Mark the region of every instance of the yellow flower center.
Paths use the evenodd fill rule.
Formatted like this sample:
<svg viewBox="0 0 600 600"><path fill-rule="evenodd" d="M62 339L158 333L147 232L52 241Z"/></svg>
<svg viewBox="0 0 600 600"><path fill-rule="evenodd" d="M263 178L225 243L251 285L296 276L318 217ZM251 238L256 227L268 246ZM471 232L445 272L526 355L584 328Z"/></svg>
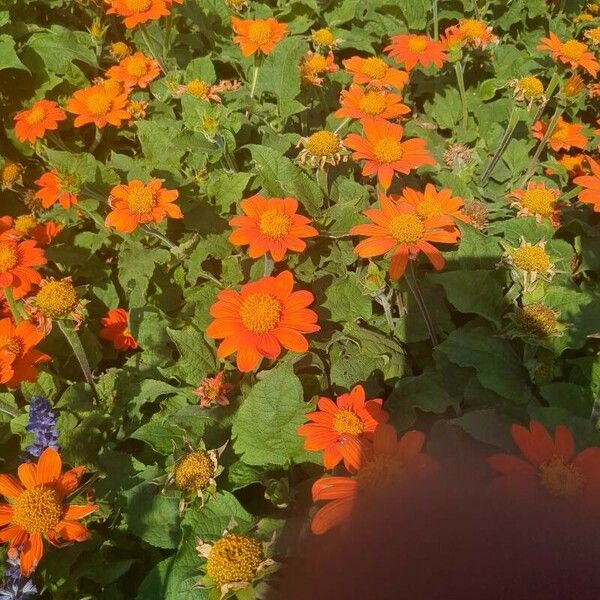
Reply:
<svg viewBox="0 0 600 600"><path fill-rule="evenodd" d="M308 139L306 143L306 148L313 156L326 157L332 156L340 150L340 141L336 134L332 132L323 130L312 134Z"/></svg>
<svg viewBox="0 0 600 600"><path fill-rule="evenodd" d="M310 70L317 73L322 72L327 70L327 60L323 55L319 54L314 54L307 62L306 64Z"/></svg>
<svg viewBox="0 0 600 600"><path fill-rule="evenodd" d="M0 273L8 271L13 268L18 264L18 254L16 245L5 243L0 243Z"/></svg>
<svg viewBox="0 0 600 600"><path fill-rule="evenodd" d="M553 310L541 303L534 303L517 310L514 317L519 328L526 333L542 338L548 337L556 332L558 328L557 315Z"/></svg>
<svg viewBox="0 0 600 600"><path fill-rule="evenodd" d="M318 45L325 46L332 46L335 40L333 34L330 30L326 28L322 28L312 33L311 38L314 43Z"/></svg>
<svg viewBox="0 0 600 600"><path fill-rule="evenodd" d="M245 328L253 333L260 334L267 333L276 327L280 320L282 310L282 306L279 299L271 295L263 293L253 293L244 300L240 310L241 318L243 324Z"/></svg>
<svg viewBox="0 0 600 600"><path fill-rule="evenodd" d="M60 521L64 512L64 507L59 496L53 488L40 485L29 488L21 493L12 506L13 512L13 522L26 531L31 534L38 534L45 533L54 529Z"/></svg>
<svg viewBox="0 0 600 600"><path fill-rule="evenodd" d="M146 75L148 70L147 65L146 58L143 56L134 56L126 61L125 69L128 75L138 78Z"/></svg>
<svg viewBox="0 0 600 600"><path fill-rule="evenodd" d="M152 0L126 0L125 4L129 11L135 14L138 14L147 11L152 5Z"/></svg>
<svg viewBox="0 0 600 600"><path fill-rule="evenodd" d="M357 481L359 490L363 491L372 491L390 484L397 481L400 469L399 461L394 457L387 455L376 456L361 467L357 474Z"/></svg>
<svg viewBox="0 0 600 600"><path fill-rule="evenodd" d="M424 232L424 227L421 219L416 214L401 214L393 217L389 224L389 229L390 235L400 243L414 244L423 238Z"/></svg>
<svg viewBox="0 0 600 600"><path fill-rule="evenodd" d="M252 23L249 27L248 32L248 36L251 41L259 45L265 44L270 41L272 36L271 27L268 23L260 21Z"/></svg>
<svg viewBox="0 0 600 600"><path fill-rule="evenodd" d="M39 106L36 106L30 110L28 114L25 119L27 123L32 125L37 124L43 121L46 115L45 109Z"/></svg>
<svg viewBox="0 0 600 600"><path fill-rule="evenodd" d="M364 112L370 115L378 115L385 111L386 107L386 98L384 93L374 91L370 91L365 94L360 101L360 109Z"/></svg>
<svg viewBox="0 0 600 600"><path fill-rule="evenodd" d="M186 89L187 93L199 99L205 98L208 94L210 90L210 85L206 82L198 79L194 79L187 84Z"/></svg>
<svg viewBox="0 0 600 600"><path fill-rule="evenodd" d="M111 52L114 56L119 58L127 56L129 53L129 48L126 43L122 42L116 42L111 45Z"/></svg>
<svg viewBox="0 0 600 600"><path fill-rule="evenodd" d="M424 219L428 219L432 217L439 216L444 214L444 209L442 205L437 198L429 197L425 197L423 201L417 206L417 213L420 218Z"/></svg>
<svg viewBox="0 0 600 600"><path fill-rule="evenodd" d="M401 159L404 153L401 142L397 139L392 137L384 137L374 143L374 153L377 160L382 163L392 163Z"/></svg>
<svg viewBox="0 0 600 600"><path fill-rule="evenodd" d="M340 434L349 434L354 436L358 436L362 434L364 430L364 423L355 413L348 409L341 409L336 414L333 427L336 432Z"/></svg>
<svg viewBox="0 0 600 600"><path fill-rule="evenodd" d="M583 55L587 50L587 46L583 43L573 39L562 44L561 49L561 53L570 60L577 61L581 59Z"/></svg>
<svg viewBox="0 0 600 600"><path fill-rule="evenodd" d="M484 34L486 30L486 25L480 21L471 19L468 19L461 22L459 29L462 36L470 41L474 41L480 39Z"/></svg>
<svg viewBox="0 0 600 600"><path fill-rule="evenodd" d="M60 280L49 282L40 289L36 296L35 303L38 310L45 316L49 318L64 318L74 311L77 306L78 300L76 292L72 284L69 280Z"/></svg>
<svg viewBox="0 0 600 600"><path fill-rule="evenodd" d="M535 99L540 97L544 92L544 88L543 84L540 79L534 76L527 76L518 80L517 86L522 93L525 98L529 100Z"/></svg>
<svg viewBox="0 0 600 600"><path fill-rule="evenodd" d="M14 228L19 234L24 235L28 234L31 230L37 226L37 222L35 218L31 215L19 215L15 220L14 224Z"/></svg>
<svg viewBox="0 0 600 600"><path fill-rule="evenodd" d="M4 337L0 339L0 349L7 350L12 353L16 355L20 355L22 351L22 341L17 337Z"/></svg>
<svg viewBox="0 0 600 600"><path fill-rule="evenodd" d="M272 209L265 212L260 216L259 223L259 230L266 236L275 239L279 239L285 237L290 231L292 224L290 216L275 209Z"/></svg>
<svg viewBox="0 0 600 600"><path fill-rule="evenodd" d="M2 169L1 174L1 181L3 186L10 186L19 178L20 174L20 168L18 164L11 161L6 161Z"/></svg>
<svg viewBox="0 0 600 600"><path fill-rule="evenodd" d="M407 46L409 51L413 53L420 53L424 51L428 46L428 42L426 38L419 36L414 36L409 39Z"/></svg>
<svg viewBox="0 0 600 600"><path fill-rule="evenodd" d="M568 139L569 135L569 128L567 123L558 122L551 136L551 139L557 141L564 142Z"/></svg>
<svg viewBox="0 0 600 600"><path fill-rule="evenodd" d="M233 534L229 534L217 541L212 547L208 556L206 567L207 575L220 587L229 583L241 582L250 583L255 579L259 568L264 559L264 553L260 542L250 537Z"/></svg>
<svg viewBox="0 0 600 600"><path fill-rule="evenodd" d="M531 246L524 246L517 249L512 252L512 258L514 266L517 268L527 272L533 272L544 273L550 268L551 264L550 258L543 248L539 246L533 245Z"/></svg>
<svg viewBox="0 0 600 600"><path fill-rule="evenodd" d="M555 195L549 190L542 188L535 189L530 189L525 192L521 201L522 206L530 212L534 214L538 214L545 217L550 217L555 209Z"/></svg>
<svg viewBox="0 0 600 600"><path fill-rule="evenodd" d="M138 186L129 189L126 200L127 203L131 212L137 215L145 215L151 212L156 204L156 198L154 192L150 189L146 187L136 187Z"/></svg>
<svg viewBox="0 0 600 600"><path fill-rule="evenodd" d="M596 27L587 31L586 36L594 43L600 43L600 27Z"/></svg>
<svg viewBox="0 0 600 600"><path fill-rule="evenodd" d="M94 117L102 117L109 113L112 106L112 101L104 94L96 92L89 95L86 100L86 104L89 111Z"/></svg>
<svg viewBox="0 0 600 600"><path fill-rule="evenodd" d="M572 463L567 466L562 458L557 457L546 463L540 466L540 482L548 491L551 495L564 498L572 497L580 491L583 485L583 479L581 474Z"/></svg>
<svg viewBox="0 0 600 600"><path fill-rule="evenodd" d="M211 458L207 452L201 451L193 451L186 455L175 465L174 472L174 478L176 487L182 491L192 491L205 488L210 482L215 473L215 467Z"/></svg>
<svg viewBox="0 0 600 600"><path fill-rule="evenodd" d="M389 67L382 59L375 57L371 57L365 60L364 60L360 69L361 73L372 79L378 80L383 78L386 74Z"/></svg>

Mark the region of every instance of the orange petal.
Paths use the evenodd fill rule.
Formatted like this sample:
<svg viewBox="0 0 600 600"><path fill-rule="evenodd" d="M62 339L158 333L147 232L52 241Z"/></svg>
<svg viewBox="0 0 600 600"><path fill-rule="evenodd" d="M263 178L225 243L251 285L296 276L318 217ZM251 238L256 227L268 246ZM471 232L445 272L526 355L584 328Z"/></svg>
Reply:
<svg viewBox="0 0 600 600"><path fill-rule="evenodd" d="M37 466L37 480L38 484L43 484L54 483L61 477L62 463L59 453L51 448L46 448L39 458Z"/></svg>

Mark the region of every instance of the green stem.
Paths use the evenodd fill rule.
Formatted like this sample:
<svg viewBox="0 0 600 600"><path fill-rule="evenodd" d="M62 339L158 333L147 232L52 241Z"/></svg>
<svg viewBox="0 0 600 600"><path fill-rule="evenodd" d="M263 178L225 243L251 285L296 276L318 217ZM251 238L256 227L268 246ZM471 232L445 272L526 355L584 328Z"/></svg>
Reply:
<svg viewBox="0 0 600 600"><path fill-rule="evenodd" d="M53 141L56 146L65 151L69 151L69 149L64 143L58 134L57 134L53 132L49 132L45 135L47 135L47 139Z"/></svg>
<svg viewBox="0 0 600 600"><path fill-rule="evenodd" d="M420 291L414 269L414 265L412 260L409 260L409 268L405 274L405 278L408 286L420 310L427 328L429 336L433 346L437 346L438 342L433 323L425 302Z"/></svg>
<svg viewBox="0 0 600 600"><path fill-rule="evenodd" d="M92 154L96 149L100 143L102 139L103 133L103 129L96 128L94 139L91 145L88 150L88 153Z"/></svg>
<svg viewBox="0 0 600 600"><path fill-rule="evenodd" d="M174 13L170 12L166 20L166 26L165 35L163 41L163 60L166 61L168 52L170 50L171 42L171 37L173 18L173 14Z"/></svg>
<svg viewBox="0 0 600 600"><path fill-rule="evenodd" d="M100 478L100 474L96 473L86 481L70 494L66 497L64 501L68 503L75 498L88 489Z"/></svg>
<svg viewBox="0 0 600 600"><path fill-rule="evenodd" d="M6 287L8 288L4 288L5 296L15 323L18 324L24 318L22 310L20 305L16 301L13 295L11 287Z"/></svg>
<svg viewBox="0 0 600 600"><path fill-rule="evenodd" d="M254 65L254 70L252 82L251 87L250 96L251 100L254 96L257 83L259 67L258 65Z"/></svg>
<svg viewBox="0 0 600 600"><path fill-rule="evenodd" d="M391 333L393 333L395 328L393 319L391 311L391 308L388 296L382 293L375 296L375 300L381 305L384 311L385 317L389 327Z"/></svg>
<svg viewBox="0 0 600 600"><path fill-rule="evenodd" d="M433 14L433 39L436 40L439 38L439 27L438 4L438 0L432 0Z"/></svg>
<svg viewBox="0 0 600 600"><path fill-rule="evenodd" d="M577 196L584 189L580 186L576 186L574 189L567 193L559 197L560 202L566 202Z"/></svg>
<svg viewBox="0 0 600 600"><path fill-rule="evenodd" d="M142 225L141 228L144 232L149 234L155 237L165 243L170 250L178 249L177 245L172 242L165 236L159 232L152 228L146 225Z"/></svg>
<svg viewBox="0 0 600 600"><path fill-rule="evenodd" d="M63 320L57 320L59 327L72 349L80 365L85 378L92 390L93 395L96 400L99 400L96 388L93 379L91 370L88 359L80 339L76 331L71 326L69 323Z"/></svg>
<svg viewBox="0 0 600 600"><path fill-rule="evenodd" d="M348 118L346 118L336 129L333 133L336 134L351 120Z"/></svg>
<svg viewBox="0 0 600 600"><path fill-rule="evenodd" d="M476 20L481 20L481 17L479 9L477 4L477 0L473 0L473 8L474 16Z"/></svg>
<svg viewBox="0 0 600 600"><path fill-rule="evenodd" d="M459 91L461 99L462 109L462 125L464 130L466 130L468 117L468 112L466 92L465 88L464 79L464 71L462 63L459 61L454 64Z"/></svg>
<svg viewBox="0 0 600 600"><path fill-rule="evenodd" d="M498 162L505 151L510 141L519 120L517 107L513 106L509 119L507 128L499 145L495 153L489 163L481 179L481 185L485 185Z"/></svg>
<svg viewBox="0 0 600 600"><path fill-rule="evenodd" d="M274 268L274 261L270 258L269 257L267 253L265 253L264 256L264 275L265 277L270 276Z"/></svg>

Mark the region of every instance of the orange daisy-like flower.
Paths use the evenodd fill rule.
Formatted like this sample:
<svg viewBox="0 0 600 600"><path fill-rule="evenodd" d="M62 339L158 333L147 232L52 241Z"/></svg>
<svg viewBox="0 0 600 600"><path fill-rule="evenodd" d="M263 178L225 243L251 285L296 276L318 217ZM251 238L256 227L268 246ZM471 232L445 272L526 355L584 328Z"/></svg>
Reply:
<svg viewBox="0 0 600 600"><path fill-rule="evenodd" d="M485 23L481 21L473 19L461 19L457 25L451 26L445 30L443 44L450 49L457 45L465 45L469 44L476 48L485 48L487 45L498 42L498 38L492 32L492 28Z"/></svg>
<svg viewBox="0 0 600 600"><path fill-rule="evenodd" d="M232 15L231 20L232 27L235 33L234 42L240 46L243 56L247 57L259 52L268 55L283 38L287 30L287 25L279 22L273 17L264 20L260 19L254 20L249 19L245 20Z"/></svg>
<svg viewBox="0 0 600 600"><path fill-rule="evenodd" d="M38 248L35 240L16 241L9 239L0 239L0 288L11 288L14 298L21 298L31 291L33 285L41 282L41 275L32 267L37 267L47 263L43 250Z"/></svg>
<svg viewBox="0 0 600 600"><path fill-rule="evenodd" d="M112 342L115 349L119 350L136 349L139 345L132 335L128 323L128 312L121 308L109 310L106 316L101 319L102 328L99 334L102 339Z"/></svg>
<svg viewBox="0 0 600 600"><path fill-rule="evenodd" d="M322 74L335 72L340 68L335 64L333 54L331 51L326 55L315 53L309 51L302 61L300 67L301 79L306 84L321 86L323 82Z"/></svg>
<svg viewBox="0 0 600 600"><path fill-rule="evenodd" d="M370 493L376 492L391 484L409 486L430 478L437 470L437 462L422 451L425 440L424 433L412 430L407 432L398 440L396 430L390 425L383 424L378 426L374 433L372 449L367 458L362 464L354 477L337 476L321 478L313 484L312 493L313 501L329 501L316 512L312 519L311 526L312 532L318 535L322 534L346 521L351 514L357 499L368 498Z"/></svg>
<svg viewBox="0 0 600 600"><path fill-rule="evenodd" d="M65 112L60 108L56 102L44 99L34 103L30 108L19 113L15 117L15 135L20 142L28 141L33 144L36 139L43 138L47 130L58 130L58 122L67 119Z"/></svg>
<svg viewBox="0 0 600 600"><path fill-rule="evenodd" d="M36 365L40 363L49 361L50 357L35 348L45 336L44 332L36 327L29 321L22 321L16 325L11 318L1 318L0 323L0 383L12 388L17 387L22 381L35 382L38 376Z"/></svg>
<svg viewBox="0 0 600 600"><path fill-rule="evenodd" d="M106 82L102 82L75 92L67 103L67 111L76 115L74 122L74 127L80 127L92 122L97 128L103 128L108 124L119 127L122 121L131 118L127 109L129 100L127 94L123 92L120 85L111 85Z"/></svg>
<svg viewBox="0 0 600 600"><path fill-rule="evenodd" d="M374 57L364 58L355 56L343 61L344 68L353 76L353 83L379 88L384 87L395 88L401 90L407 83L409 78L406 72L393 68L380 58Z"/></svg>
<svg viewBox="0 0 600 600"><path fill-rule="evenodd" d="M469 224L472 220L463 212L464 208L464 201L462 198L453 196L452 190L444 188L438 191L433 184L429 183L422 192L407 187L403 189L401 196L390 196L398 202L407 202L415 207L417 215L424 220L437 217L448 216L452 218Z"/></svg>
<svg viewBox="0 0 600 600"><path fill-rule="evenodd" d="M109 201L112 210L107 216L105 220L106 225L115 227L119 233L129 233L135 230L140 223L147 223L151 222L160 223L166 218L181 219L183 215L179 207L174 202L178 197L178 191L165 189L159 179L152 179L147 185L139 180L133 180L125 185L118 185L111 190Z"/></svg>
<svg viewBox="0 0 600 600"><path fill-rule="evenodd" d="M558 425L555 430L554 440L540 423L532 420L528 429L519 425L512 425L512 438L524 457L522 458L507 454L497 454L488 458L489 464L500 476L495 483L495 487L499 490L525 498L532 499L541 492L577 505L586 510L597 512L600 505L600 448L594 447L588 448L577 454L572 433L563 425Z"/></svg>
<svg viewBox="0 0 600 600"><path fill-rule="evenodd" d="M398 63L403 65L407 71L414 69L417 64L427 67L432 64L439 68L448 60L448 57L443 43L423 35L408 34L391 36L391 44L385 48L385 52Z"/></svg>
<svg viewBox="0 0 600 600"><path fill-rule="evenodd" d="M307 247L302 238L308 238L318 235L318 231L310 225L310 219L301 215L297 214L298 202L294 197L268 199L259 195L255 195L250 198L241 201L240 206L246 216L236 216L229 221L229 225L236 228L229 237L229 241L235 245L249 245L248 253L251 258L257 258L266 254L270 253L274 261L280 261L284 259L287 250L302 252Z"/></svg>
<svg viewBox="0 0 600 600"><path fill-rule="evenodd" d="M292 273L287 270L274 277L268 277L243 285L240 291L224 290L219 293L217 302L211 306L210 313L215 319L208 327L206 332L209 337L223 340L218 347L217 354L221 359L237 351L236 363L239 370L243 372L249 372L259 365L262 358L275 359L280 355L282 346L290 351L303 352L308 351L308 343L304 334L318 331L317 316L315 312L307 308L314 300L313 294L305 290L293 291L294 281Z"/></svg>
<svg viewBox="0 0 600 600"><path fill-rule="evenodd" d="M350 235L359 235L368 237L356 246L355 253L362 258L368 258L384 255L392 251L390 267L390 277L395 280L399 279L405 272L409 259L415 259L419 252L424 252L436 270L441 270L445 263L443 256L431 242L446 243L454 243L459 239L460 233L454 225L454 219L446 215L423 218L418 214L416 206L381 194L379 198L381 209L370 208L362 212L372 221L372 224L362 224L354 226L350 231Z"/></svg>
<svg viewBox="0 0 600 600"><path fill-rule="evenodd" d="M349 470L359 469L368 447L368 440L372 440L374 432L379 424L387 422L389 417L388 413L382 409L383 400L378 398L367 401L363 385L357 385L348 393L342 394L335 402L326 397L320 397L318 401L319 410L305 415L310 422L298 428L298 434L305 437L304 446L306 450L323 451L323 463L326 469L332 469L343 460L345 467Z"/></svg>
<svg viewBox="0 0 600 600"><path fill-rule="evenodd" d="M67 503L67 497L77 489L86 467L81 466L62 473L62 462L59 454L53 448L46 448L35 463L23 463L18 468L18 478L5 474L0 475L0 492L10 503L0 505L0 542L8 544L8 556L14 558L19 555L21 572L27 577L35 568L44 554L43 539L45 538L52 544L59 547L67 543L87 540L90 532L79 521L98 509L97 505L75 505Z"/></svg>
<svg viewBox="0 0 600 600"><path fill-rule="evenodd" d="M34 183L41 188L35 193L34 198L40 201L43 208L47 209L58 202L65 210L78 203L78 198L75 192L77 187L77 183L74 177L70 175L60 175L56 168L50 171L45 173L38 179Z"/></svg>
<svg viewBox="0 0 600 600"><path fill-rule="evenodd" d="M552 150L556 151L563 150L569 150L573 147L576 148L585 149L588 141L587 137L581 133L583 126L582 124L575 124L569 123L560 116L553 131L548 140L548 143ZM533 136L538 139L542 139L547 131L548 124L537 121L532 127Z"/></svg>
<svg viewBox="0 0 600 600"><path fill-rule="evenodd" d="M548 188L541 182L529 182L526 189L513 190L507 197L515 200L510 205L519 209L518 216L534 216L539 224L544 218L549 219L553 226L557 227L561 223L559 222L560 212L557 208L556 204L560 194L559 189Z"/></svg>
<svg viewBox="0 0 600 600"><path fill-rule="evenodd" d="M349 134L344 141L344 145L354 151L353 160L366 160L361 173L366 176L377 175L379 184L386 190L390 187L395 172L407 174L411 171L423 165L432 165L437 164L427 150L425 141L419 138L413 138L402 141L403 129L400 125L385 122L369 122L364 124L364 138L357 134Z"/></svg>
<svg viewBox="0 0 600 600"><path fill-rule="evenodd" d="M160 67L157 61L148 57L139 51L134 54L126 57L119 62L119 64L112 67L107 71L106 76L119 82L128 87L136 87L144 88L160 74Z"/></svg>
<svg viewBox="0 0 600 600"><path fill-rule="evenodd" d="M150 20L156 20L169 14L168 6L171 4L165 0L105 0L110 6L105 13L110 14L115 14L124 18L124 23L127 29L131 29Z"/></svg>
<svg viewBox="0 0 600 600"><path fill-rule="evenodd" d="M563 42L551 31L548 38L544 37L540 38L541 44L537 46L537 50L548 51L552 54L553 59L568 65L572 68L582 68L595 77L600 68L600 64L596 61L594 55L589 50L586 44L577 40L573 39Z"/></svg>
<svg viewBox="0 0 600 600"><path fill-rule="evenodd" d="M592 209L596 212L600 212L600 166L596 161L589 157L586 158L592 170L592 174L579 176L573 180L573 184L586 188L578 194L578 199L583 203L591 205Z"/></svg>
<svg viewBox="0 0 600 600"><path fill-rule="evenodd" d="M336 118L341 119L347 117L358 119L364 124L365 123L374 121L381 122L395 119L410 112L410 108L401 102L402 98L396 94L390 93L382 89L363 90L359 85L351 85L350 89L342 91L340 100L341 102L341 107L335 114Z"/></svg>

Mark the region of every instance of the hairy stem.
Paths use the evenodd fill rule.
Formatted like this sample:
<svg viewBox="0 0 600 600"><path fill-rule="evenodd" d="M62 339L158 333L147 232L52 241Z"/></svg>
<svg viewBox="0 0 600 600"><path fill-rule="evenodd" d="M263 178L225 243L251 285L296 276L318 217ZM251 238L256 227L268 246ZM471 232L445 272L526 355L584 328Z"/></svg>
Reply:
<svg viewBox="0 0 600 600"><path fill-rule="evenodd" d="M506 149L511 139L518 122L519 121L517 107L513 106L509 119L508 126L496 151L489 163L481 179L481 185L485 185L489 179L493 171Z"/></svg>
<svg viewBox="0 0 600 600"><path fill-rule="evenodd" d="M436 40L439 38L439 25L438 4L438 0L432 0L433 16L433 39Z"/></svg>

